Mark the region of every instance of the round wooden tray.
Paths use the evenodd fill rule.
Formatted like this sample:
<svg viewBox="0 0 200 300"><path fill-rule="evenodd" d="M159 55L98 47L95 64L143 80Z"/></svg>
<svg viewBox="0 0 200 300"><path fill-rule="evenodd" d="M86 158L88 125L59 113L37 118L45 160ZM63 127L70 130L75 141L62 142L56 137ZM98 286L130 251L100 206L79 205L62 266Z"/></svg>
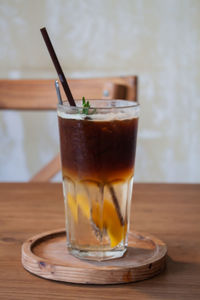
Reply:
<svg viewBox="0 0 200 300"><path fill-rule="evenodd" d="M125 255L121 258L99 262L79 259L69 254L66 244L66 233L64 229L60 229L43 233L35 236L27 240L22 247L22 263L25 269L38 276L53 280L75 283L94 284L112 284L133 282L150 278L158 274L164 269L165 265L167 250L167 246L160 240L155 237L148 234L143 234L136 232L131 232L129 235L129 246Z"/></svg>

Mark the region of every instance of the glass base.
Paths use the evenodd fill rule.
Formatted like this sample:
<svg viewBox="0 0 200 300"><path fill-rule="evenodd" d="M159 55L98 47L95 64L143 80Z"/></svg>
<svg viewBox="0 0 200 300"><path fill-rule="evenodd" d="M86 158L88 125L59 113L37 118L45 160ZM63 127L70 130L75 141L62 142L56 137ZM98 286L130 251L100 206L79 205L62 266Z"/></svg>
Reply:
<svg viewBox="0 0 200 300"><path fill-rule="evenodd" d="M115 249L108 251L98 251L96 250L90 251L75 249L68 246L68 249L69 253L76 257L80 259L83 259L97 261L101 261L114 259L122 257L125 253L127 249L126 248L122 250L123 249Z"/></svg>

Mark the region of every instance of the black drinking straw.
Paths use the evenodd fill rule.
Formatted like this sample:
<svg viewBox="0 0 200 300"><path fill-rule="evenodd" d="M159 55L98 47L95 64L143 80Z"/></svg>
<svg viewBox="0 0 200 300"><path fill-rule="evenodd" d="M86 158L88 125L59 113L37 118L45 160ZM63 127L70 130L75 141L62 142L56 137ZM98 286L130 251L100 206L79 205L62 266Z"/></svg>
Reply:
<svg viewBox="0 0 200 300"><path fill-rule="evenodd" d="M48 34L46 29L45 27L40 29L41 32L46 45L50 55L53 63L57 72L59 78L61 82L67 98L71 106L76 106L76 104L73 97L69 87L66 79L59 62L55 52Z"/></svg>

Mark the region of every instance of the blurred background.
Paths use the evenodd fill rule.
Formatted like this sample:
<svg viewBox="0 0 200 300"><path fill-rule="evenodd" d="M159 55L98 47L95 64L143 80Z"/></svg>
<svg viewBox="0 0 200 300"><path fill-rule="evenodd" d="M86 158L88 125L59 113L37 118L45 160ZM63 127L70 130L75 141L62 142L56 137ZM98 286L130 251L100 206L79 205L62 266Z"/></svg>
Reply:
<svg viewBox="0 0 200 300"><path fill-rule="evenodd" d="M64 70L66 76L75 78L104 76L139 75L139 101L141 105L141 115L137 148L135 180L146 182L200 182L200 54L200 0L192 0L65 0L0 0L0 78L57 78L55 71L48 54L40 33L40 28L46 26ZM0 181L26 181L57 153L59 148L57 120L56 112L31 112L0 111ZM60 175L53 180L61 180Z"/></svg>

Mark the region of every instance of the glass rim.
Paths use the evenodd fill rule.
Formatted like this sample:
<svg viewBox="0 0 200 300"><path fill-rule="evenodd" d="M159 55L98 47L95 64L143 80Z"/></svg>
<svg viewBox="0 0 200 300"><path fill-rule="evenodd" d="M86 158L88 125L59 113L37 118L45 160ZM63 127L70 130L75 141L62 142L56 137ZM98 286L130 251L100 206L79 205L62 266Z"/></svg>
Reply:
<svg viewBox="0 0 200 300"><path fill-rule="evenodd" d="M89 111L91 109L103 110L122 109L130 108L128 109L139 108L140 106L140 104L136 101L129 100L125 99L87 99L85 100L91 102L89 103L95 102L100 103L105 102L111 104L110 106L100 106L94 105L96 106L90 105ZM62 109L62 110L66 108L66 109L75 110L82 108L83 108L81 99L75 99L76 105L78 101L79 103L80 101L81 105L71 106L70 105L68 101L66 100L63 101L63 104L58 103L57 105L57 109ZM120 103L121 101L121 103L126 102L126 104L122 105L115 106L113 105L112 107L112 103Z"/></svg>

